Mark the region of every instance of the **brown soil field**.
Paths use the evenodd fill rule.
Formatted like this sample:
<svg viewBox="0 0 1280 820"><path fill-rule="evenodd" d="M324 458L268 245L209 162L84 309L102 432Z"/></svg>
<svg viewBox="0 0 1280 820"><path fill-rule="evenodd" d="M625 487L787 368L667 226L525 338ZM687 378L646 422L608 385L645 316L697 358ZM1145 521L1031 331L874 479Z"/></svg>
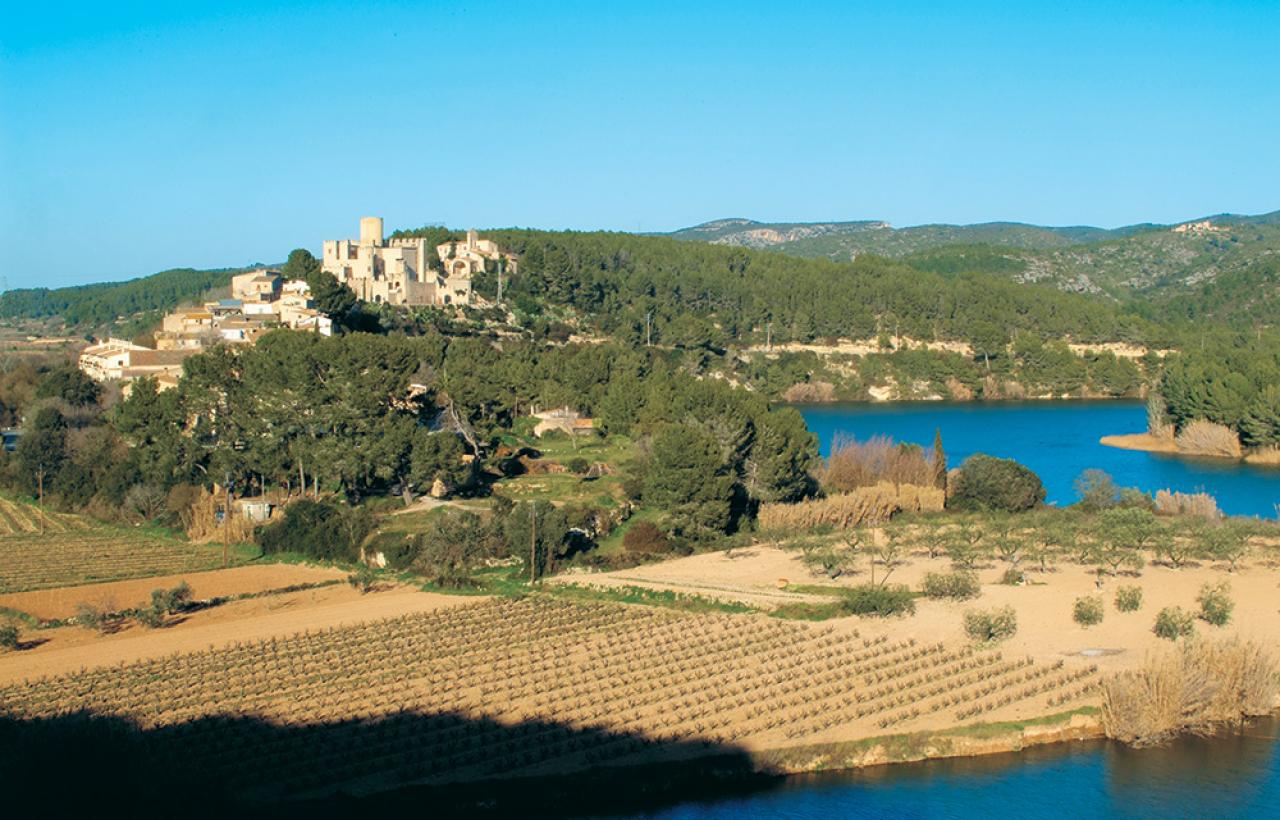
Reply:
<svg viewBox="0 0 1280 820"><path fill-rule="evenodd" d="M0 685L40 676L65 674L82 669L126 663L203 650L239 642L262 640L310 630L331 628L473 603L477 598L433 594L402 587L365 594L344 585L243 600L178 616L170 626L151 630L131 622L117 633L102 635L78 626L23 631L22 640L37 643L32 648L0 655Z"/></svg>
<svg viewBox="0 0 1280 820"><path fill-rule="evenodd" d="M1150 564L1135 576L1105 577L1100 590L1093 568L1065 562L1045 574L1024 565L1029 584L1013 587L998 582L1007 565L994 563L977 573L984 584L979 598L967 601L917 599L916 615L889 619L856 619L858 631L870 636L914 637L920 640L964 641L962 618L965 610L1013 606L1018 615L1018 633L1000 646L1009 652L1029 655L1041 661L1086 656L1108 671L1138 665L1148 650L1170 645L1152 633L1155 616L1165 606L1179 606L1192 613L1198 610L1196 598L1202 583L1228 581L1236 607L1231 623L1221 628L1197 621L1197 633L1221 638L1237 634L1270 647L1280 646L1280 571L1259 558L1250 558L1233 574L1224 566L1197 565L1176 569ZM831 581L811 574L801 561L801 552L762 545L732 551L701 554L617 572L559 576L557 582L601 587L642 586L767 607L813 597L779 590L780 583L850 586L869 580L866 570ZM948 559L910 556L891 574L890 583L904 583L917 590L925 572L950 570ZM1074 600L1085 595L1101 595L1106 609L1103 623L1086 629L1071 619ZM1113 600L1118 586L1139 586L1143 591L1143 605L1137 612L1116 611ZM876 566L878 580L884 568Z"/></svg>
<svg viewBox="0 0 1280 820"><path fill-rule="evenodd" d="M258 566L245 566L228 569L185 573L88 585L61 587L0 595L0 607L19 611L43 620L65 619L71 617L80 603L87 603L106 611L118 611L149 603L151 591L160 588L171 588L183 582L190 584L194 600L206 600L214 598L261 592L298 585L344 579L348 573L335 569L282 564L269 564Z"/></svg>

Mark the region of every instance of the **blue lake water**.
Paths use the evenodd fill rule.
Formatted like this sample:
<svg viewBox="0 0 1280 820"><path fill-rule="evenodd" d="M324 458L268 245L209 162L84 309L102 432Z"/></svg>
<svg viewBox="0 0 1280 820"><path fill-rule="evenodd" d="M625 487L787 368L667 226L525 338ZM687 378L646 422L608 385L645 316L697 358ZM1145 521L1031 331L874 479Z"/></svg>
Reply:
<svg viewBox="0 0 1280 820"><path fill-rule="evenodd" d="M913 442L927 447L932 445L935 429L940 429L949 464L953 467L975 452L1018 460L1037 473L1046 486L1048 502L1063 505L1077 501L1073 484L1081 472L1092 467L1109 472L1118 485L1137 487L1151 494L1160 489L1210 493L1217 498L1220 508L1229 514L1274 517L1280 500L1280 470L1210 459L1192 459L1106 447L1098 442L1103 435L1144 432L1146 424L1144 404L1133 402L1103 401L1058 401L1054 402L926 402L796 405L810 429L818 435L823 454L827 454L836 433L864 439L874 435L888 435L900 442Z"/></svg>
<svg viewBox="0 0 1280 820"><path fill-rule="evenodd" d="M1136 750L1104 742L1060 745L989 757L886 766L862 771L789 778L778 788L746 797L717 799L686 803L654 813L636 816L668 820L753 820L757 818L875 818L979 820L1049 818L1072 820L1079 818L1272 818L1280 816L1280 764L1275 745L1280 724L1269 719L1227 736L1208 739L1186 738L1160 748Z"/></svg>

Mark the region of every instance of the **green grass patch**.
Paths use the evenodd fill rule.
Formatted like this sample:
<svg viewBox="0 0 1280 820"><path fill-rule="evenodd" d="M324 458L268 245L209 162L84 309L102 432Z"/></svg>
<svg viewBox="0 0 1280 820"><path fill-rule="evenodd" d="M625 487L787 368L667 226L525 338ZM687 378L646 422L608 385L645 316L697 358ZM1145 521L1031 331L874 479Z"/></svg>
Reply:
<svg viewBox="0 0 1280 820"><path fill-rule="evenodd" d="M576 600L607 601L621 603L657 606L689 612L742 613L760 612L758 608L739 602L728 602L696 595L665 590L657 590L636 586L628 586L606 589L599 589L570 585L547 586L543 591L555 597Z"/></svg>
<svg viewBox="0 0 1280 820"><path fill-rule="evenodd" d="M839 617L846 615L840 603L836 602L827 603L805 602L798 602L780 605L769 613L771 617L787 620L821 621Z"/></svg>

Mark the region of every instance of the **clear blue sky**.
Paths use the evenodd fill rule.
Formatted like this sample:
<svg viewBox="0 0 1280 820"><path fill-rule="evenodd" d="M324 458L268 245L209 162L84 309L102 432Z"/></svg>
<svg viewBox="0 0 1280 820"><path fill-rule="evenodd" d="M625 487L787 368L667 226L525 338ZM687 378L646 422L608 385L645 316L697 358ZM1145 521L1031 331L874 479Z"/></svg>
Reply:
<svg viewBox="0 0 1280 820"><path fill-rule="evenodd" d="M1112 226L1140 221L1173 222L1220 211L1263 212L1280 208L1280 3L1014 3L722 3L527 2L300 4L98 2L9 4L0 27L0 269L11 288L134 277L172 266L213 267L282 260L290 248L355 234L360 215L383 215L389 228L424 225L668 230L727 215L786 221L880 218L897 225L998 220Z"/></svg>

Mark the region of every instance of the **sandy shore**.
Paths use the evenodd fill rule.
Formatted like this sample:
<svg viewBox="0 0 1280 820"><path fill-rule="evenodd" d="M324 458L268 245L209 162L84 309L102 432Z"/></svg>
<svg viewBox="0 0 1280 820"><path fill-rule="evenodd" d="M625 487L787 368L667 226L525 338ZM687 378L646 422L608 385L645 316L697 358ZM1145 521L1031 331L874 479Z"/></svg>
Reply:
<svg viewBox="0 0 1280 820"><path fill-rule="evenodd" d="M1139 433L1103 436L1099 441L1102 445L1121 449L1172 454L1177 455L1189 455L1179 449L1174 439L1154 436L1148 433Z"/></svg>

